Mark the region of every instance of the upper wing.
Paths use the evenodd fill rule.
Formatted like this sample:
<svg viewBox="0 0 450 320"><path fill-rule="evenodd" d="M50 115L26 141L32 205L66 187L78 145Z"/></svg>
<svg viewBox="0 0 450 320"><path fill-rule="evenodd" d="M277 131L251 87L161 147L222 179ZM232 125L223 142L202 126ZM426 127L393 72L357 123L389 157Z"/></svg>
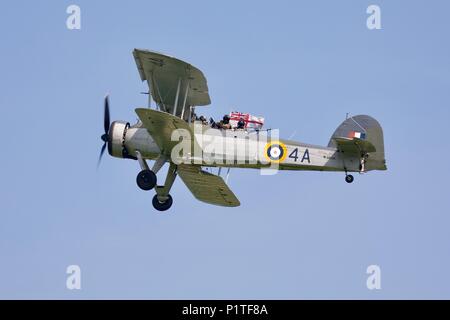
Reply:
<svg viewBox="0 0 450 320"><path fill-rule="evenodd" d="M179 97L176 110L175 115L180 116L185 97L186 97L186 106L200 106L207 105L211 103L208 91L207 83L206 79L201 71L188 63L172 57L156 52L146 50L134 49L133 53L137 66L142 81L147 80L153 99L167 112L173 113L175 104L178 85L180 80ZM186 87L188 92L186 96Z"/></svg>
<svg viewBox="0 0 450 320"><path fill-rule="evenodd" d="M144 108L137 108L135 111L145 127L157 144L163 154L170 155L173 147L180 142L178 141L172 141L172 132L177 129L183 129L188 130L191 135L191 139L193 139L192 131L187 122L177 117L170 114L152 109Z"/></svg>
<svg viewBox="0 0 450 320"><path fill-rule="evenodd" d="M372 152L376 152L376 148L375 147L370 141L357 138L350 138L338 137L340 138L335 137L337 138L332 138L336 144L338 149L348 154L357 154L359 155L368 153Z"/></svg>
<svg viewBox="0 0 450 320"><path fill-rule="evenodd" d="M239 201L234 194L225 183L221 177L201 170L201 167L192 165L178 165L177 173L192 193L198 200L211 204L230 207L233 207L241 205Z"/></svg>

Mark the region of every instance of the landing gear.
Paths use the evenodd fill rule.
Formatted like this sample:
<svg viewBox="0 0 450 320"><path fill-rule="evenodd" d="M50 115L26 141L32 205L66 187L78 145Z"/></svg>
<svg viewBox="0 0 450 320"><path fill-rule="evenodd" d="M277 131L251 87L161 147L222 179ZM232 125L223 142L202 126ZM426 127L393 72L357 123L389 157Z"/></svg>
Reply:
<svg viewBox="0 0 450 320"><path fill-rule="evenodd" d="M165 211L169 209L172 206L173 200L170 194L169 193L166 197L168 198L163 202L160 202L159 198L158 200L158 195L156 194L153 198L152 203L155 209L159 211Z"/></svg>
<svg viewBox="0 0 450 320"><path fill-rule="evenodd" d="M345 180L347 183L352 183L354 181L354 177L351 175L346 175Z"/></svg>
<svg viewBox="0 0 450 320"><path fill-rule="evenodd" d="M136 149L135 154L141 168L141 170L137 176L136 179L137 185L138 185L140 189L147 191L152 189L156 186L157 180L156 174L160 168L160 167L155 168L152 170L150 170L145 160L142 156L140 152Z"/></svg>
<svg viewBox="0 0 450 320"><path fill-rule="evenodd" d="M145 170L140 171L136 178L137 185L143 190L147 191L152 189L156 186L157 180L157 178L154 172L148 169L143 169Z"/></svg>
<svg viewBox="0 0 450 320"><path fill-rule="evenodd" d="M169 193L174 182L177 174L177 167L174 163L170 163L170 166L168 170L165 182L163 186L156 186L155 188L156 194L153 198L152 203L155 209L159 211L166 211L172 206L173 200Z"/></svg>

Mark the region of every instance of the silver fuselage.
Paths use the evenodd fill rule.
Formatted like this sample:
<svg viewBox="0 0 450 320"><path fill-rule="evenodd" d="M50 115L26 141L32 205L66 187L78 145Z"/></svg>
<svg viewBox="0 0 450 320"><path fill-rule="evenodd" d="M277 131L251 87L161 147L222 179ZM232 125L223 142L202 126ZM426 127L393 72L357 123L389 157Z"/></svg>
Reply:
<svg viewBox="0 0 450 320"><path fill-rule="evenodd" d="M229 130L213 129L208 126L201 126L201 130L195 130L195 140L199 148L194 148L185 153L182 161L204 166L219 167L262 168L274 168L282 170L349 171L359 171L360 159L355 156L344 155L335 148L314 145L282 139L269 135L265 132L248 132L244 130ZM131 127L125 122L116 121L111 127L111 147L109 151L112 156L123 158L123 149L133 156L138 150L143 158L152 160L160 156L161 151L153 138L140 122ZM273 161L267 157L267 147L274 141L285 148L285 154L279 160Z"/></svg>

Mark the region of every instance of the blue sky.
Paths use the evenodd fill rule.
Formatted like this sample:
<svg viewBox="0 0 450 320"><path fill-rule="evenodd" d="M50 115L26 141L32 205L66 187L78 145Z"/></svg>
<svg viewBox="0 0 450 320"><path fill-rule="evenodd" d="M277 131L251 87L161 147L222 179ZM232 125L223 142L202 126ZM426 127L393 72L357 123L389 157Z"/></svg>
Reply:
<svg viewBox="0 0 450 320"><path fill-rule="evenodd" d="M450 264L448 139L450 54L448 15L450 5L445 1L204 1L132 1L122 4L103 1L10 1L3 4L0 22L1 45L0 73L3 150L1 159L0 298L127 298L195 298L265 298L270 299L335 298L450 298ZM285 172L272 176L261 176L257 170L232 170L229 184L243 204L237 208L220 208L197 202L179 179L172 190L174 205L168 213L156 213L151 205L152 193L139 190L134 179L139 170L137 162L106 157L97 172L95 163L101 146L103 97L107 91L111 94L112 119L135 121L134 107L146 106L146 83L141 83L132 55L133 47L160 51L187 60L205 72L213 104L198 113L219 117L233 108L265 117L267 127L280 128L280 136L305 142L324 145L346 114L368 114L378 119L384 129L388 171L356 175L354 184L345 184L344 173ZM82 290L66 290L66 267L75 263L82 269ZM66 29L66 7L74 3L81 7L81 30ZM381 290L366 289L366 267L373 264L381 266ZM366 8L372 3L381 7L382 30L368 30Z"/></svg>

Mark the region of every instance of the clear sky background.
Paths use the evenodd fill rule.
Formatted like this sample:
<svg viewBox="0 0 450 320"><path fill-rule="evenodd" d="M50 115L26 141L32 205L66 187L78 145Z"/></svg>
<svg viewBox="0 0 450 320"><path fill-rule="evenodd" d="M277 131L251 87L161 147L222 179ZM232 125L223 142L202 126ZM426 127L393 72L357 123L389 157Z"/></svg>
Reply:
<svg viewBox="0 0 450 320"><path fill-rule="evenodd" d="M10 1L3 3L0 24L0 97L2 129L0 204L0 298L176 298L261 298L265 299L338 298L450 298L449 130L450 66L449 20L450 4L446 1L123 1ZM170 54L196 65L207 76L212 104L197 111L217 118L233 109L266 117L266 127L279 128L282 137L325 146L336 127L345 119L345 113L372 115L383 125L388 170L357 175L353 184L344 183L344 173L285 172L272 176L261 176L257 170L232 170L229 185L243 204L237 208L216 207L196 201L179 179L172 188L174 203L170 211L158 214L150 204L154 193L141 191L135 184L138 162L106 157L97 172L96 164L102 141L103 96L111 93L111 119L136 120L134 108L147 105L146 84L141 82L132 55L133 48L145 48ZM66 266L74 264L82 267L82 290L66 290ZM381 6L382 31L366 29L366 9L371 3ZM73 3L81 6L81 30L66 29L66 7ZM373 264L381 266L381 290L366 289L366 268Z"/></svg>

